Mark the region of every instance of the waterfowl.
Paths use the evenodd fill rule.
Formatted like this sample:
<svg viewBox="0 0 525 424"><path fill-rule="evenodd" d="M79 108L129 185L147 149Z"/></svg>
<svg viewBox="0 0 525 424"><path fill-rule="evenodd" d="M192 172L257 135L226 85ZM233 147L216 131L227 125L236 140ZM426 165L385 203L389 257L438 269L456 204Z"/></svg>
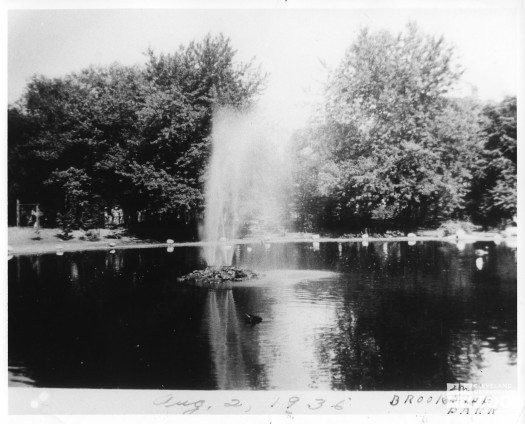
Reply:
<svg viewBox="0 0 525 424"><path fill-rule="evenodd" d="M245 321L246 323L255 324L262 322L262 318L258 316L246 313L244 314L245 318Z"/></svg>

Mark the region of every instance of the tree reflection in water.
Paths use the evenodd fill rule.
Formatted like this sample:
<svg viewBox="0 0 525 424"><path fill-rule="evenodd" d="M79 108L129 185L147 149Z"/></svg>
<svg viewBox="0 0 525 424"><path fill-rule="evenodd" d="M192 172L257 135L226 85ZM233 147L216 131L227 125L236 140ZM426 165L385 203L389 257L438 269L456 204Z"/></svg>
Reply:
<svg viewBox="0 0 525 424"><path fill-rule="evenodd" d="M203 267L198 248L116 250L13 257L9 262L9 357L10 385L21 384L51 387L200 389L339 390L440 390L453 381L515 384L517 348L517 295L515 251L503 245L467 245L461 250L448 243L370 242L367 247L360 243L320 243L318 251L311 243L274 243L268 251L262 243L234 248L234 264L266 273L266 279L241 283L230 290L210 291L176 284L177 277ZM245 312L263 316L263 322L253 327L243 321ZM475 248L488 251L481 271L475 267Z"/></svg>
<svg viewBox="0 0 525 424"><path fill-rule="evenodd" d="M512 251L492 246L487 265L482 271L476 270L472 244L457 255L449 245L437 246L429 244L415 248L402 243L391 243L378 249L371 245L365 249L357 245L343 246L345 262L340 268L347 283L332 287L343 301L337 307L337 324L321 337L318 342L320 354L326 357L333 357L332 387L336 389L365 390L417 389L427 390L444 389L449 382L494 383L517 383L516 369L508 367L516 364L516 340L515 267L512 263ZM505 270L500 269L503 263Z"/></svg>

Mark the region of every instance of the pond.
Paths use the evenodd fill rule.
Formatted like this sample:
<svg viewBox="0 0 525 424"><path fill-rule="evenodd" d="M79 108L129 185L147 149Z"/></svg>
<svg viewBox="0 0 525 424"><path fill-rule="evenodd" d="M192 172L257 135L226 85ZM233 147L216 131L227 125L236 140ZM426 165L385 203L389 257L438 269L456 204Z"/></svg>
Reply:
<svg viewBox="0 0 525 424"><path fill-rule="evenodd" d="M234 263L265 274L260 280L238 283L231 289L210 290L178 284L176 278L205 265L199 247L153 248L16 256L8 262L8 345L9 385L60 388L94 388L238 390L444 390L450 382L517 384L517 297L516 250L490 243L468 245L462 250L445 242L379 242L369 243L279 243L234 246ZM255 326L245 322L243 313L255 314L264 320ZM481 264L474 251L480 247L488 251Z"/></svg>

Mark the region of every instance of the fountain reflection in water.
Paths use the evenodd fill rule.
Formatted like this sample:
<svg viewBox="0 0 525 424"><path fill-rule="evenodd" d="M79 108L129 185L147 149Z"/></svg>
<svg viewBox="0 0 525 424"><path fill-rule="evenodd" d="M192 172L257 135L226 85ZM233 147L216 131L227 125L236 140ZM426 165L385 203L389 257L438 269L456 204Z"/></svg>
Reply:
<svg viewBox="0 0 525 424"><path fill-rule="evenodd" d="M209 243L204 249L205 261L211 266L231 265L234 252L228 243L241 235L241 229L250 223L262 231L273 229L282 228L286 191L287 171L284 146L287 139L287 132L279 129L279 125L264 118L265 114L258 109L242 112L222 108L214 114L212 137L212 154L208 170L205 192L205 218L202 239Z"/></svg>
<svg viewBox="0 0 525 424"><path fill-rule="evenodd" d="M17 255L8 263L9 343L9 385L112 389L229 390L440 390L449 381L517 385L517 345L516 268L514 250L501 245L467 245L463 253L450 243L428 242L409 246L405 241L384 243L371 242L366 249L359 243L321 243L318 253L307 243L274 243L268 252L262 243L233 247L235 265L259 270L261 279L236 283L232 289L201 290L173 283L174 276L202 265L197 247L182 247L169 254L163 248L102 251L40 255L40 267L35 256ZM476 248L488 250L482 271L475 268ZM263 317L263 322L252 326L243 319L246 312Z"/></svg>
<svg viewBox="0 0 525 424"><path fill-rule="evenodd" d="M253 339L251 328L243 320L237 308L233 290L209 290L205 311L206 316L205 325L209 340L211 357L217 389L224 390L243 390L266 386L264 371L262 367L255 365L259 363L260 347Z"/></svg>

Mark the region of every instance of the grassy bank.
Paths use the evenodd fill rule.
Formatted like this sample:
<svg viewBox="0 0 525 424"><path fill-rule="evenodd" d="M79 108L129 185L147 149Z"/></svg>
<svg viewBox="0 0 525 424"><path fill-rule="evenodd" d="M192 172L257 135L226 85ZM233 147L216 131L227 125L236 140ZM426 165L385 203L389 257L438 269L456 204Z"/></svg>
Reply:
<svg viewBox="0 0 525 424"><path fill-rule="evenodd" d="M38 234L31 228L25 227L8 227L8 243L12 253L36 253L56 251L59 244L65 250L83 250L100 249L106 247L110 247L110 244L121 245L131 245L148 244L153 241L147 240L142 240L129 235L125 231L119 230L100 229L99 240L89 240L83 232L79 231L75 231L71 234L71 238L66 241L59 237L63 233L59 228L50 229L46 228L40 230Z"/></svg>

